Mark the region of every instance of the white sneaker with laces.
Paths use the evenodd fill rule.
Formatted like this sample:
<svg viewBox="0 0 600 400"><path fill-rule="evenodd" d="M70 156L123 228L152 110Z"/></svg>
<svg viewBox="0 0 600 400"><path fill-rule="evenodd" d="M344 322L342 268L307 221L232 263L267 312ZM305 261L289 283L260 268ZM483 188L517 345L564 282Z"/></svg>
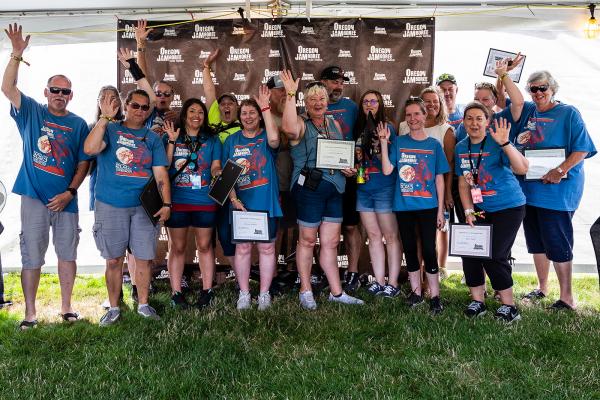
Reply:
<svg viewBox="0 0 600 400"><path fill-rule="evenodd" d="M304 309L309 310L314 310L317 308L317 304L314 298L313 292L312 291L309 291L305 292L300 292L299 296L300 304Z"/></svg>
<svg viewBox="0 0 600 400"><path fill-rule="evenodd" d="M329 299L327 299L331 302L335 302L345 304L360 305L364 305L364 301L355 297L351 296L344 292L342 292L342 294L338 297L337 297L330 293Z"/></svg>
<svg viewBox="0 0 600 400"><path fill-rule="evenodd" d="M269 292L264 292L266 293L260 293L258 297L258 311L262 311L266 310L271 307L272 303L271 296Z"/></svg>
<svg viewBox="0 0 600 400"><path fill-rule="evenodd" d="M241 291L240 290L239 295L237 302L237 307L236 305L237 310L245 310L250 308L251 306L251 297L250 292L245 292Z"/></svg>

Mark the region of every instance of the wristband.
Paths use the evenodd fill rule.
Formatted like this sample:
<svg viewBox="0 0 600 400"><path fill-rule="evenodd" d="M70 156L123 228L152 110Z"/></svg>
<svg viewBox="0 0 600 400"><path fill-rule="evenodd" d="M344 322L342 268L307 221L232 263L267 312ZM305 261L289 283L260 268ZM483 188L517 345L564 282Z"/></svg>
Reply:
<svg viewBox="0 0 600 400"><path fill-rule="evenodd" d="M175 145L176 143L176 141L172 140L168 140L168 144L170 144Z"/></svg>
<svg viewBox="0 0 600 400"><path fill-rule="evenodd" d="M508 75L508 73L503 73L503 74L499 76L500 81L504 80L504 77L505 79Z"/></svg>
<svg viewBox="0 0 600 400"><path fill-rule="evenodd" d="M294 91L288 91L287 94L289 97L293 97L296 96L296 92Z"/></svg>
<svg viewBox="0 0 600 400"><path fill-rule="evenodd" d="M204 63L203 68L204 69L209 69L207 70L212 71L211 67L209 66L211 65L205 65Z"/></svg>
<svg viewBox="0 0 600 400"><path fill-rule="evenodd" d="M164 203L163 202L162 207L166 207L170 209L172 208L172 204L170 203Z"/></svg>
<svg viewBox="0 0 600 400"><path fill-rule="evenodd" d="M465 209L464 211L465 217L467 217L475 213L474 209Z"/></svg>
<svg viewBox="0 0 600 400"><path fill-rule="evenodd" d="M564 175L564 170L563 172L562 168L558 167L556 168L557 172L558 172L562 175Z"/></svg>
<svg viewBox="0 0 600 400"><path fill-rule="evenodd" d="M269 110L272 108L269 106L265 106L267 107L261 108L261 112L264 112Z"/></svg>
<svg viewBox="0 0 600 400"><path fill-rule="evenodd" d="M499 146L502 148L512 143L509 141L506 142Z"/></svg>
<svg viewBox="0 0 600 400"><path fill-rule="evenodd" d="M242 201L238 198L233 198L229 201L233 202L236 201L243 205Z"/></svg>
<svg viewBox="0 0 600 400"><path fill-rule="evenodd" d="M135 81L139 81L145 77L145 75L142 70L137 63L135 59L136 58L131 58L127 60L126 60L129 64L129 70L131 74Z"/></svg>
<svg viewBox="0 0 600 400"><path fill-rule="evenodd" d="M146 51L146 48L144 47L138 47L137 50L138 51L142 53Z"/></svg>
<svg viewBox="0 0 600 400"><path fill-rule="evenodd" d="M104 119L108 121L108 122L112 122L115 121L114 118L111 117L103 114L101 115L100 115L99 119Z"/></svg>
<svg viewBox="0 0 600 400"><path fill-rule="evenodd" d="M77 194L77 189L76 189L72 187L68 187L66 191L70 192L73 197L75 197Z"/></svg>
<svg viewBox="0 0 600 400"><path fill-rule="evenodd" d="M12 54L11 53L10 58L18 62L22 62L28 66L30 66L30 63L24 60L22 56L16 56Z"/></svg>

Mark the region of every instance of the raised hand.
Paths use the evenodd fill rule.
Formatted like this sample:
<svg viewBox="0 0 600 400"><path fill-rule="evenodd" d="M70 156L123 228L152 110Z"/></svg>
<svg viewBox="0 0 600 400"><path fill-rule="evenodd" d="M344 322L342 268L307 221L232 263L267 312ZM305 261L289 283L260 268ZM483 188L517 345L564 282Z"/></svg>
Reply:
<svg viewBox="0 0 600 400"><path fill-rule="evenodd" d="M115 97L105 96L98 100L98 105L100 108L102 115L107 117L114 118L118 111L120 106L119 102Z"/></svg>
<svg viewBox="0 0 600 400"><path fill-rule="evenodd" d="M507 70L508 71L510 71L517 67L522 61L523 61L524 57L520 52L512 59L507 59L507 65L508 63Z"/></svg>
<svg viewBox="0 0 600 400"><path fill-rule="evenodd" d="M499 118L498 120L494 120L494 129L490 129L490 133L493 139L500 145L504 144L509 140L509 136L511 125L505 118Z"/></svg>
<svg viewBox="0 0 600 400"><path fill-rule="evenodd" d="M165 121L163 126L163 130L167 133L169 140L176 141L178 138L180 134L180 129L175 129L174 123L170 121L166 120L168 121Z"/></svg>
<svg viewBox="0 0 600 400"><path fill-rule="evenodd" d="M253 96L260 108L263 109L269 107L269 104L271 93L267 86L262 84L259 88L259 94L257 98L257 96Z"/></svg>
<svg viewBox="0 0 600 400"><path fill-rule="evenodd" d="M217 59L220 52L220 51L219 47L211 52L207 58L204 63L204 66L208 67Z"/></svg>
<svg viewBox="0 0 600 400"><path fill-rule="evenodd" d="M508 72L508 59L501 59L503 60L498 60L496 63L495 72L499 77Z"/></svg>
<svg viewBox="0 0 600 400"><path fill-rule="evenodd" d="M144 43L147 39L148 34L154 29L152 28L147 28L147 20L143 19L139 19L135 28L134 27L135 33L136 41L139 45L140 44Z"/></svg>
<svg viewBox="0 0 600 400"><path fill-rule="evenodd" d="M22 30L22 26L15 23L12 25L9 24L8 29L5 29L5 33L11 42L12 46L12 54L15 56L20 57L28 46L30 38L30 35L27 35L23 40Z"/></svg>
<svg viewBox="0 0 600 400"><path fill-rule="evenodd" d="M377 135L379 138L380 142L385 142L386 144L389 139L391 134L388 126L387 123L381 122L380 122L377 127Z"/></svg>
<svg viewBox="0 0 600 400"><path fill-rule="evenodd" d="M124 67L128 69L130 66L128 60L134 58L134 54L132 50L125 48L120 48L118 52L118 58L121 63Z"/></svg>
<svg viewBox="0 0 600 400"><path fill-rule="evenodd" d="M288 94L292 92L295 93L297 92L299 86L300 78L294 80L291 71L287 70L283 70L279 75L284 84L285 89Z"/></svg>

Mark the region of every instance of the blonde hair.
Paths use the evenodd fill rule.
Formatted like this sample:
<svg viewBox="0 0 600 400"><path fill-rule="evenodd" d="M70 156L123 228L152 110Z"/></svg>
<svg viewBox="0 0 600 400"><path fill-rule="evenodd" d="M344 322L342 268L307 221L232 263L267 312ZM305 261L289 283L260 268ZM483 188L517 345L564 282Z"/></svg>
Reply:
<svg viewBox="0 0 600 400"><path fill-rule="evenodd" d="M438 98L440 105L440 110L438 114L435 118L436 125L441 125L447 122L448 118L448 113L447 108L444 97L442 92L438 87L430 86L423 89L420 94L419 97L424 100L423 98L424 94L431 93L435 94Z"/></svg>

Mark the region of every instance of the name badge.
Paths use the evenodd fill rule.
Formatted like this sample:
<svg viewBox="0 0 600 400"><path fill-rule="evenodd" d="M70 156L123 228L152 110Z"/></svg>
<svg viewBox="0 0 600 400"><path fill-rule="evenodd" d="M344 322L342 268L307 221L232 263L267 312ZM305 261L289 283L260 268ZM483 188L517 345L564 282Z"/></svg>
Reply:
<svg viewBox="0 0 600 400"><path fill-rule="evenodd" d="M299 186L303 186L305 182L306 177L302 174L300 174L298 178L297 182Z"/></svg>
<svg viewBox="0 0 600 400"><path fill-rule="evenodd" d="M479 188L471 188L471 192L472 200L474 204L478 204L483 202L483 198L482 196L481 189Z"/></svg>
<svg viewBox="0 0 600 400"><path fill-rule="evenodd" d="M190 178L192 185L192 189L196 190L201 189L202 186L201 177L200 175L191 175Z"/></svg>

